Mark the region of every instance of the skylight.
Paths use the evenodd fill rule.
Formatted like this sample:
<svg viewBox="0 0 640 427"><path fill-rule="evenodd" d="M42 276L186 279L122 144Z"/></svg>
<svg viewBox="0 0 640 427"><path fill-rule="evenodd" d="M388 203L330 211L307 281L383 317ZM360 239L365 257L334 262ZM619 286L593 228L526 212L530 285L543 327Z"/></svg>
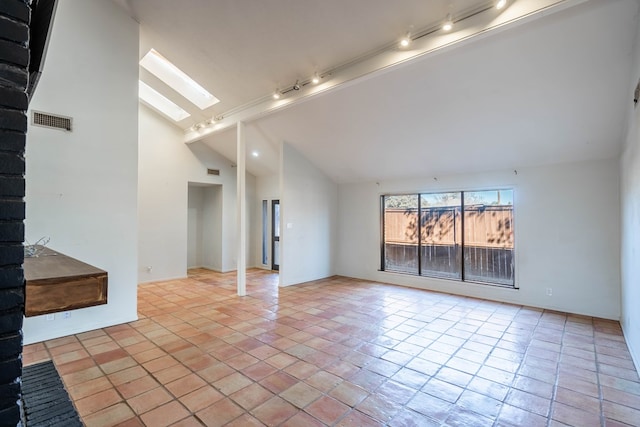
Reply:
<svg viewBox="0 0 640 427"><path fill-rule="evenodd" d="M143 102L159 112L177 122L187 118L190 114L177 105L143 82L139 80L139 97Z"/></svg>
<svg viewBox="0 0 640 427"><path fill-rule="evenodd" d="M156 76L168 85L201 109L205 110L220 101L181 70L152 48L140 61L140 65Z"/></svg>

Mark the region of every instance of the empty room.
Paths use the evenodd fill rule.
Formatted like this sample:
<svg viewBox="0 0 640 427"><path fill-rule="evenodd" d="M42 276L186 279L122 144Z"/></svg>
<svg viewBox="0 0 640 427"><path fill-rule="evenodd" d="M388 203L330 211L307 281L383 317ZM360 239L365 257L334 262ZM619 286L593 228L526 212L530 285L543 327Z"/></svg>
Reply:
<svg viewBox="0 0 640 427"><path fill-rule="evenodd" d="M3 208L0 236L0 425L176 426L640 426L640 136L640 0L352 0L317 2L302 0L4 0L0 6L0 197Z"/></svg>

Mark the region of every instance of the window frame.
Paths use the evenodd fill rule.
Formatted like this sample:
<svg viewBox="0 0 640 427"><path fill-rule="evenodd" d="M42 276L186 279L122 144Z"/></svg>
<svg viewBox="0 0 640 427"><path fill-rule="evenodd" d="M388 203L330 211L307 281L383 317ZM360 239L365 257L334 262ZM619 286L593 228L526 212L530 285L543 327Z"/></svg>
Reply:
<svg viewBox="0 0 640 427"><path fill-rule="evenodd" d="M458 190L449 190L443 189L428 191L388 193L379 194L380 200L380 271L385 273L405 275L415 277L423 277L427 279L443 280L509 289L518 290L519 286L518 274L519 274L517 250L516 245L516 189L511 186L500 186L493 188L481 188ZM414 273L387 269L385 264L385 199L390 196L418 196L418 216L420 220L422 213L422 195L446 194L447 193L458 193L460 197L460 219L461 223L460 258L459 262L460 278L447 277L443 275L427 274L423 273L420 248L424 245L419 233L418 244L418 272ZM492 191L511 191L513 196L511 229L513 245L512 254L512 262L513 276L512 283L508 284L476 280L466 278L464 253L465 249L465 193L484 192Z"/></svg>

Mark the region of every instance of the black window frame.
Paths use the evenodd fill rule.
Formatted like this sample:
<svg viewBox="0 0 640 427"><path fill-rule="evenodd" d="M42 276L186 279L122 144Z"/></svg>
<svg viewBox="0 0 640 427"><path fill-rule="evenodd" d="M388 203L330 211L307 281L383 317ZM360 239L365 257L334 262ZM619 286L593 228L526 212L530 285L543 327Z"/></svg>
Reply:
<svg viewBox="0 0 640 427"><path fill-rule="evenodd" d="M515 199L515 189L510 187L469 190L439 191L380 194L380 271L405 275L438 279L450 280L458 282L479 284L487 286L493 286L511 289L520 289L517 282L516 255L515 218L515 200L512 200L509 224L512 244L511 253L511 283L495 282L468 278L465 266L465 250L467 246L465 240L465 207L474 206L470 204L465 206L465 193L510 191L514 199ZM417 216L421 222L422 214L422 195L429 195L460 194L460 203L459 207L460 215L460 257L455 261L459 263L460 278L448 277L443 274L431 274L423 269L422 254L421 250L423 243L421 230L418 235L417 250L417 259L418 271L415 273L387 268L385 249L386 242L385 235L385 201L387 197L400 196L417 196L418 204ZM456 217L454 213L454 223Z"/></svg>

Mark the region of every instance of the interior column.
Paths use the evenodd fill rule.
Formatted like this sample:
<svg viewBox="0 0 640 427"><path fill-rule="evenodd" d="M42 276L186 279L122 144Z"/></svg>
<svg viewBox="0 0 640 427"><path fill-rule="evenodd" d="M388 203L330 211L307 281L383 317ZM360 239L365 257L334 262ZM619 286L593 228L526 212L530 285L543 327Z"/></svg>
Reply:
<svg viewBox="0 0 640 427"><path fill-rule="evenodd" d="M237 127L237 223L237 294L240 296L246 296L246 147L244 122L238 122Z"/></svg>

